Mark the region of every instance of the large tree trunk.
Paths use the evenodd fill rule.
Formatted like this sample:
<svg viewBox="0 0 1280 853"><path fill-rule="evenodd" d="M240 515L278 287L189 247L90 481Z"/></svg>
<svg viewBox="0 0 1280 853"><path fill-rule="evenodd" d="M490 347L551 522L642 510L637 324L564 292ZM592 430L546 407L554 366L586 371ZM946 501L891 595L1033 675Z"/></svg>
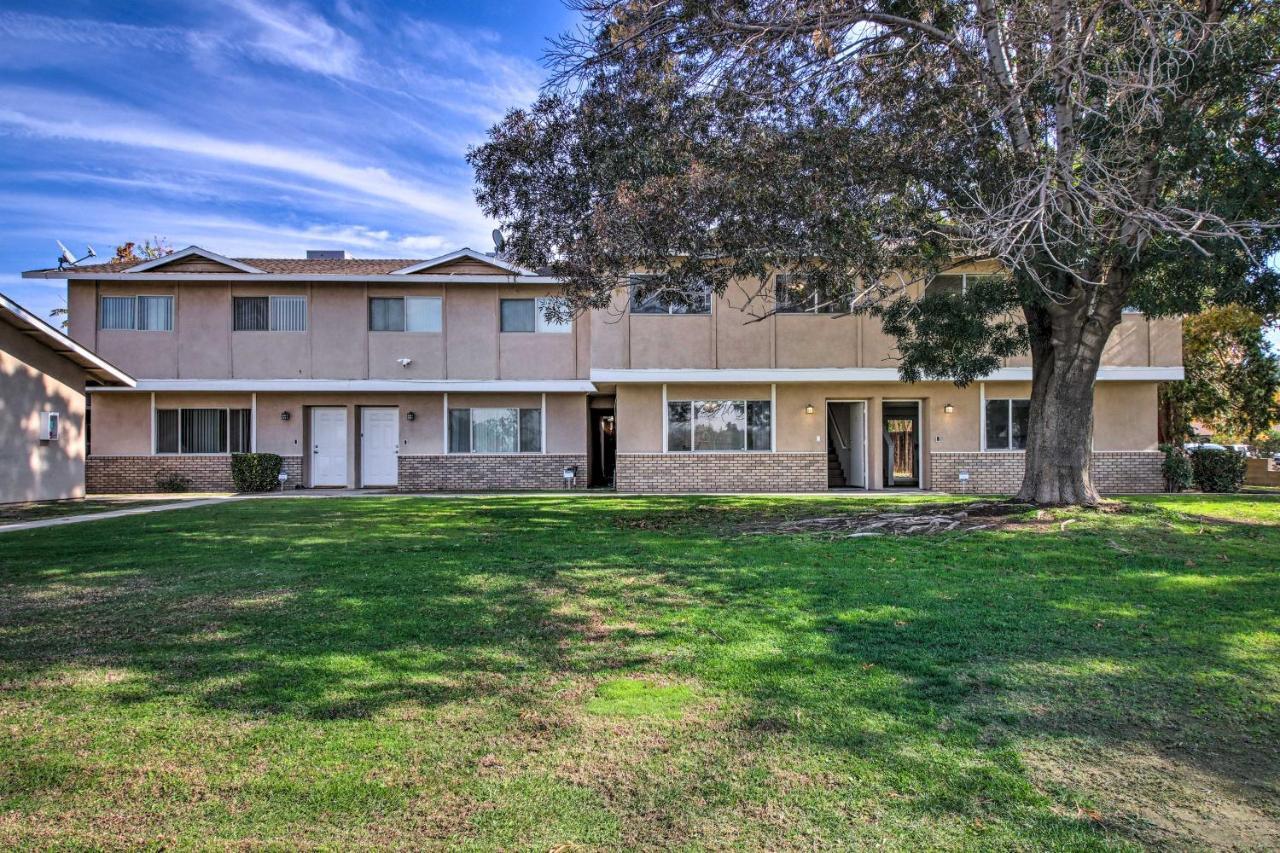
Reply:
<svg viewBox="0 0 1280 853"><path fill-rule="evenodd" d="M1094 386L1104 346L1120 316L1120 305L1106 304L1079 286L1073 288L1077 298L1064 305L1029 306L1024 309L1030 335L1033 377L1023 482L1017 499L1044 505L1094 505L1101 499L1091 479L1089 467L1092 449Z"/></svg>

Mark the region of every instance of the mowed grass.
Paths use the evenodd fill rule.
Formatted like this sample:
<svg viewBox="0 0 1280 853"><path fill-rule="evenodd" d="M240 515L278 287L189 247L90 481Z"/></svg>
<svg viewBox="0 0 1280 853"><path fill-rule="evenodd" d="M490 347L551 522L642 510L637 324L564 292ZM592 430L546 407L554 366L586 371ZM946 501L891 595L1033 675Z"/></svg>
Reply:
<svg viewBox="0 0 1280 853"><path fill-rule="evenodd" d="M1020 529L906 538L839 539L743 533L762 518L870 509L872 502L775 498L507 497L437 500L407 497L254 501L0 535L0 846L383 846L487 849L929 847L1123 849L1147 845L1272 847L1280 843L1280 499L1180 496L1130 500L1116 513L1063 512Z"/></svg>

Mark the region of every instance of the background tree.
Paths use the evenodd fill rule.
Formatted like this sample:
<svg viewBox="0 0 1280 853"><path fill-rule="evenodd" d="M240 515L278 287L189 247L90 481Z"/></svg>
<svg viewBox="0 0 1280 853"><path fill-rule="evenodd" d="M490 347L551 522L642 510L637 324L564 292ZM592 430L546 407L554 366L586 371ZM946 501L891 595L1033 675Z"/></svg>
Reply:
<svg viewBox="0 0 1280 853"><path fill-rule="evenodd" d="M1280 407L1276 404L1280 391L1280 361L1265 338L1263 320L1256 313L1238 306L1227 306L1208 310L1185 320L1183 331L1183 358L1186 374L1185 381L1169 383L1161 389L1162 405L1169 416L1172 437L1185 437L1192 419L1204 422L1214 430L1215 438L1231 439L1233 443L1253 443L1280 418Z"/></svg>
<svg viewBox="0 0 1280 853"><path fill-rule="evenodd" d="M111 262L122 262L150 260L174 253L174 249L165 238L154 237L149 240L144 240L142 244L130 241L116 246ZM49 313L50 318L58 320L58 325L63 329L67 329L69 317L69 309L65 305L52 309Z"/></svg>
<svg viewBox="0 0 1280 853"><path fill-rule="evenodd" d="M948 378L963 384L989 373L1009 354L1030 348L1034 377L1022 498L1050 504L1097 501L1088 470L1093 424L1093 386L1103 348L1126 305L1156 314L1194 311L1210 301L1236 301L1268 314L1274 311L1278 278L1261 260L1277 247L1276 215L1280 178L1277 66L1280 8L1269 2L1158 2L1154 0L848 0L651 0L647 2L579 0L583 27L558 41L551 57L557 74L535 105L511 112L470 155L482 208L505 224L514 261L549 269L565 281L569 311L603 307L631 269L653 269L674 298L697 279L721 292L730 280L757 282L760 314L770 311L769 276L775 270L799 272L851 311L877 314L897 339L903 379ZM929 276L963 262L990 259L1009 272L958 298L910 297Z"/></svg>

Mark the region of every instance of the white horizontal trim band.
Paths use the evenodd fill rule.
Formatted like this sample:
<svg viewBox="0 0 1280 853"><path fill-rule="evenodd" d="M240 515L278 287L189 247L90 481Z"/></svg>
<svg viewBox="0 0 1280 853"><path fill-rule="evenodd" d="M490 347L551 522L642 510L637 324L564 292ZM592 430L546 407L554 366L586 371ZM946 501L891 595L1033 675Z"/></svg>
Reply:
<svg viewBox="0 0 1280 853"><path fill-rule="evenodd" d="M591 370L591 381L600 384L637 383L748 383L885 382L902 383L897 368L764 368L760 369L607 369ZM1170 381L1184 379L1184 369L1180 366L1163 367L1101 367L1098 374L1099 381ZM999 368L982 381L1031 381L1032 375L1031 367ZM924 380L943 383L948 380Z"/></svg>
<svg viewBox="0 0 1280 853"><path fill-rule="evenodd" d="M320 379L151 379L138 381L136 387L127 389L90 388L93 393L126 391L143 392L342 392L354 393L385 392L463 393L474 392L527 393L590 393L596 390L591 382L583 380L414 380Z"/></svg>

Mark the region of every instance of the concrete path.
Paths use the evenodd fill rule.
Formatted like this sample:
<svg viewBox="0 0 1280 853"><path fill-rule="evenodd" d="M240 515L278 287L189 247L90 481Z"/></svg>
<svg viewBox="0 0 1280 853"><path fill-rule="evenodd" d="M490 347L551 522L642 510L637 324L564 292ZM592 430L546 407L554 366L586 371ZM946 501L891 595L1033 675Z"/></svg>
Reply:
<svg viewBox="0 0 1280 853"><path fill-rule="evenodd" d="M122 509L17 522L0 525L0 533L5 533L115 518L203 506L213 505L239 499L241 496L220 496L200 499L189 499L173 502L158 501L153 505L129 507Z"/></svg>

